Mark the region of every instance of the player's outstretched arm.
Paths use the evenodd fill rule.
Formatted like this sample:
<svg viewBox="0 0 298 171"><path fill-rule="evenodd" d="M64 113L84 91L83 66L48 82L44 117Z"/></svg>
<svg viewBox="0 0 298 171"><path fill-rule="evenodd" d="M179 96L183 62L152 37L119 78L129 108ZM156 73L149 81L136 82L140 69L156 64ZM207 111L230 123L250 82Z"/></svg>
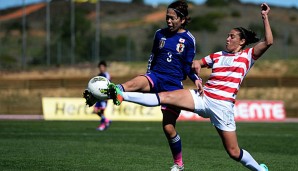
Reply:
<svg viewBox="0 0 298 171"><path fill-rule="evenodd" d="M270 9L270 7L265 3L264 2L261 6L261 12L264 28L265 36L264 40L258 43L254 46L254 57L258 58L262 56L262 55L273 43L273 36L269 21L268 16Z"/></svg>

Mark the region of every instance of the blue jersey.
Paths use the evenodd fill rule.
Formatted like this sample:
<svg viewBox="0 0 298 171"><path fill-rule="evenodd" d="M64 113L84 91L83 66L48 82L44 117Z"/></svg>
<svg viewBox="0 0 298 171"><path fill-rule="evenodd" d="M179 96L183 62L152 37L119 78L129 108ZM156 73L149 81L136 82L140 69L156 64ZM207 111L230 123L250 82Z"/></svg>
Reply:
<svg viewBox="0 0 298 171"><path fill-rule="evenodd" d="M108 72L103 72L105 73L99 73L98 76L102 76L108 79L109 81L111 78Z"/></svg>
<svg viewBox="0 0 298 171"><path fill-rule="evenodd" d="M107 104L107 100L102 100L104 101L100 101L96 102L95 107L96 108L103 110L106 108ZM99 73L98 76L102 76L108 79L109 81L111 79L110 74L107 72L103 72L105 73Z"/></svg>
<svg viewBox="0 0 298 171"><path fill-rule="evenodd" d="M164 79L175 80L180 82L186 79L187 75L194 82L198 77L193 72L191 67L193 59L194 59L196 51L195 46L195 39L193 35L188 31L181 33L173 33L169 32L167 28L163 29L160 29L156 31L154 38L154 42L151 55L148 64L148 73L153 73Z"/></svg>

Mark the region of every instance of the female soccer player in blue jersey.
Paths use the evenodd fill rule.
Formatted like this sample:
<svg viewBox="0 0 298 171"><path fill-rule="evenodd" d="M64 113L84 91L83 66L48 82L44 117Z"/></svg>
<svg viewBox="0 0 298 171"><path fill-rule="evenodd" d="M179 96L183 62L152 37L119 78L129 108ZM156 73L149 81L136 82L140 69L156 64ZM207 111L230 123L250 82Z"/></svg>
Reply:
<svg viewBox="0 0 298 171"><path fill-rule="evenodd" d="M129 81L128 81L123 84L118 85L121 90L127 92L137 91L144 92L152 92L156 93L164 91L171 91L181 89L183 89L182 81L188 76L194 83L199 78L192 72L191 65L196 53L194 36L187 30L185 28L189 21L188 12L188 6L186 2L180 1L176 1L169 5L167 9L166 18L167 28L157 30L155 34L152 51L148 64L147 74L138 76ZM175 128L176 121L179 116L180 112L179 108L167 105L163 105L162 108L163 118L162 122L164 132L168 140L174 162L172 170L183 170L182 151L181 139ZM117 99L114 103L118 103Z"/></svg>
<svg viewBox="0 0 298 171"><path fill-rule="evenodd" d="M234 104L239 87L245 76L254 64L266 51L273 43L273 37L268 18L268 14L270 10L269 6L264 3L261 6L261 12L264 28L265 37L263 41L258 42L260 38L257 38L255 33L244 28L238 27L231 30L228 34L226 41L226 50L213 53L199 60L193 61L193 67L198 75L201 67L208 67L212 69L212 72L203 89L202 85L199 85L199 90L179 90L168 92L162 92L157 94L147 93L125 92L121 92L115 85L111 84L109 89L115 89L111 92L116 92L115 98L121 96L124 100L148 106L156 106L162 104L174 105L179 107L196 113L203 117L210 118L211 123L214 125L221 139L225 149L231 158L239 162L249 169L255 171L269 171L265 164L258 164L248 151L240 148L238 144L236 132L236 125L234 119ZM251 48L245 48L248 44L259 42Z"/></svg>
<svg viewBox="0 0 298 171"><path fill-rule="evenodd" d="M195 37L184 27L189 23L188 6L185 1L175 1L168 6L166 16L167 28L157 30L154 37L153 46L148 64L148 69L146 74L138 76L122 84L117 85L122 91L127 92L137 91L142 92L149 92L156 93L166 91L171 91L181 89L183 89L182 81L186 79L187 75L197 86L201 80L193 72L191 66L196 52ZM175 129L176 121L180 113L180 109L176 107L167 105L162 105L163 120L162 120L164 132L168 140L174 162L172 170L183 170L184 166L182 159L182 148L180 136L178 134ZM114 99L114 104L119 104L119 99Z"/></svg>
<svg viewBox="0 0 298 171"><path fill-rule="evenodd" d="M98 125L97 130L102 131L106 130L110 125L111 121L105 116L104 112L107 106L107 100L101 100L103 101L98 101L95 103L93 113L97 114L101 119L100 121L100 125ZM98 69L99 71L98 76L102 76L108 79L109 80L111 80L110 74L107 71L107 63L104 61L100 61L98 64Z"/></svg>

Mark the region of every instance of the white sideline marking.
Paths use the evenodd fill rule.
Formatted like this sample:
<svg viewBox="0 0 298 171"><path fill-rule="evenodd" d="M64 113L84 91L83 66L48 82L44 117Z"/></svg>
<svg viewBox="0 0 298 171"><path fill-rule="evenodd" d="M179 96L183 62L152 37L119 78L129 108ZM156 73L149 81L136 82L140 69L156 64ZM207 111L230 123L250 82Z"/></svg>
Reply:
<svg viewBox="0 0 298 171"><path fill-rule="evenodd" d="M43 115L12 115L14 114L7 115L9 114L4 115L0 114L0 120L42 120L44 119Z"/></svg>

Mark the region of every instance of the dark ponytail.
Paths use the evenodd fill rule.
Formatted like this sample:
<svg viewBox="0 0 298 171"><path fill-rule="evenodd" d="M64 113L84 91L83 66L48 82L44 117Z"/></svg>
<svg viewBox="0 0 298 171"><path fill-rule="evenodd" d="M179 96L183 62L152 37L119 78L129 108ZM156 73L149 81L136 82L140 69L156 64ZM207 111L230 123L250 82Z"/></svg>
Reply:
<svg viewBox="0 0 298 171"><path fill-rule="evenodd" d="M233 28L236 30L240 32L240 39L244 39L246 40L245 42L245 46L244 44L243 48L247 45L258 42L261 39L259 38L258 38L256 33L250 30L248 30L242 27L236 27L238 28Z"/></svg>

